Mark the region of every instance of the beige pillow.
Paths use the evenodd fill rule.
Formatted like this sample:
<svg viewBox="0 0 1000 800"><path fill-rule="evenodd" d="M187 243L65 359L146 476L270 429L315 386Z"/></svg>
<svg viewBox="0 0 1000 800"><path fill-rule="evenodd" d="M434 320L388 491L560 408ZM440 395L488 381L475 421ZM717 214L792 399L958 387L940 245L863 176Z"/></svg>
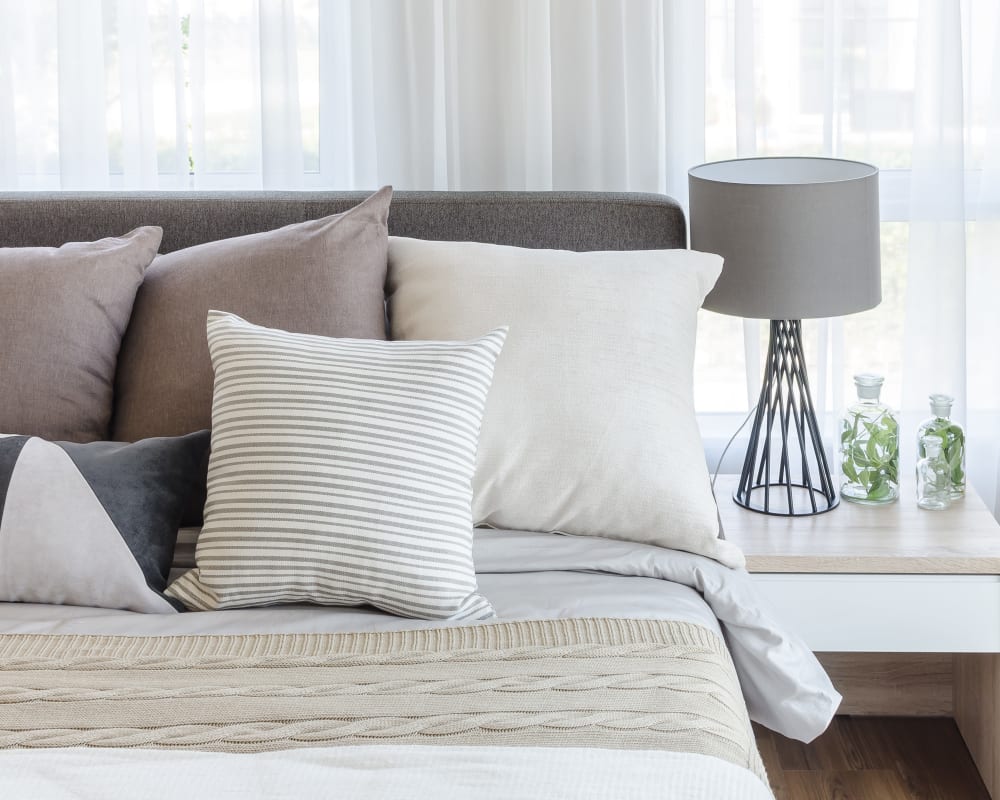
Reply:
<svg viewBox="0 0 1000 800"><path fill-rule="evenodd" d="M720 256L683 250L577 253L470 243L433 242L390 237L388 292L391 337L399 340L467 340L506 324L510 332L497 365L482 427L474 486L473 515L475 522L499 528L553 531L643 542L706 555L732 567L744 565L740 549L720 538L717 513L693 406L693 367L697 311L722 270Z"/></svg>
<svg viewBox="0 0 1000 800"><path fill-rule="evenodd" d="M69 243L59 247L0 248L0 432L82 443L108 439L116 368L120 346L143 274L156 254L163 233L159 227L140 227L123 236L84 243Z"/></svg>
<svg viewBox="0 0 1000 800"><path fill-rule="evenodd" d="M134 311L123 345L118 376L113 437L122 442L152 437L180 435L210 427L213 375L205 334L205 319L210 308L232 312L254 323L300 333L368 339L385 339L384 286L386 266L387 220L392 188L385 187L356 207L342 213L269 231L207 243L156 257L136 298Z"/></svg>

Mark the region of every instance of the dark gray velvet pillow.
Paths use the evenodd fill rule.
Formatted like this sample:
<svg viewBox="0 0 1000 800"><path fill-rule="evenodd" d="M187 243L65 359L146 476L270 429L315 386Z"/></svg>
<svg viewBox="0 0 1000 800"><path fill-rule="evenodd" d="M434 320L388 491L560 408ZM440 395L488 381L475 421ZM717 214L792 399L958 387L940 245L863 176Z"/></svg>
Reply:
<svg viewBox="0 0 1000 800"><path fill-rule="evenodd" d="M184 608L163 594L183 513L191 498L204 490L203 466L211 443L207 429L181 437L147 439L131 444L108 442L76 444L18 435L0 436L0 601L74 605L123 609L149 613L173 613Z"/></svg>

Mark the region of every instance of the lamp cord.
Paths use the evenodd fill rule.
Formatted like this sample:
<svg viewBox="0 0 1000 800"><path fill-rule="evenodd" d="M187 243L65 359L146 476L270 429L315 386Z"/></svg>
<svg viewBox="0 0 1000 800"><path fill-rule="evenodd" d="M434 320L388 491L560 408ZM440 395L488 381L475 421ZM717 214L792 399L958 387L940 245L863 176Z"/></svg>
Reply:
<svg viewBox="0 0 1000 800"><path fill-rule="evenodd" d="M715 495L715 484L725 456L732 444L754 414L759 404L755 403L750 409L741 424L727 442L719 458L715 469L712 476L711 485L713 496Z"/></svg>

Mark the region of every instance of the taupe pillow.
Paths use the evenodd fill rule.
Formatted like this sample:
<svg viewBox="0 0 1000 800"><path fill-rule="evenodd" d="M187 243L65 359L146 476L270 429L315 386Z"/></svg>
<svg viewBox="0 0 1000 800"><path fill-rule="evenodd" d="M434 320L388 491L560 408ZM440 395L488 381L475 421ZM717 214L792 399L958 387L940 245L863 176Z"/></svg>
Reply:
<svg viewBox="0 0 1000 800"><path fill-rule="evenodd" d="M392 188L386 187L347 212L270 231L202 244L156 257L139 292L123 345L118 376L113 438L119 441L135 441L151 437L181 435L211 426L213 374L205 336L205 319L210 308L232 312L254 323L299 333L352 338L385 339L384 286L387 257L387 220Z"/></svg>
<svg viewBox="0 0 1000 800"><path fill-rule="evenodd" d="M84 243L69 243L59 247L0 248L0 432L82 443L107 439L112 409L115 374L120 346L143 274L157 253L163 231L157 227L140 227L123 236Z"/></svg>

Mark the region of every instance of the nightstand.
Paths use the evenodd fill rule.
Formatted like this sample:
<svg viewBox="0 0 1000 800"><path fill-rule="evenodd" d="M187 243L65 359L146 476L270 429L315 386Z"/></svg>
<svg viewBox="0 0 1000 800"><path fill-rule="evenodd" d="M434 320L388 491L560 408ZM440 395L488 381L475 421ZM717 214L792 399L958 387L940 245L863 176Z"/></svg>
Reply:
<svg viewBox="0 0 1000 800"><path fill-rule="evenodd" d="M817 516L793 518L768 516L744 510L730 501L737 476L720 476L715 487L726 537L744 549L748 568L763 594L780 615L819 655L845 699L841 712L854 714L954 716L992 796L1000 800L1000 526L973 489L945 512L917 509L912 485L901 486L901 500L889 506L872 507L843 502L837 509Z"/></svg>

